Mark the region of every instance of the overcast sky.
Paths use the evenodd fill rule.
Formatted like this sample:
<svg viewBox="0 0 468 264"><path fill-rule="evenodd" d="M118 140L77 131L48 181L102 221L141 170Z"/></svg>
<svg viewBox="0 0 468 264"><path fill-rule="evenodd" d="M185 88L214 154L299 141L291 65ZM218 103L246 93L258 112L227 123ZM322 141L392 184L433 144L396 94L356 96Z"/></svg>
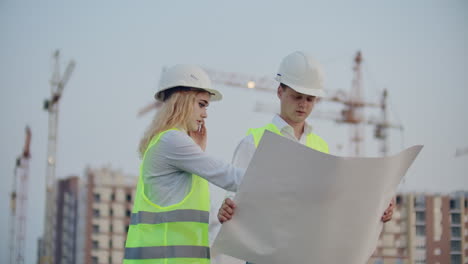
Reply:
<svg viewBox="0 0 468 264"><path fill-rule="evenodd" d="M377 100L383 88L389 89L391 121L404 125L404 131L390 131L390 153L396 153L411 145L424 144L424 148L407 175L401 191L449 192L462 189L468 190L468 154L455 159L455 149L468 147L468 122L466 101L468 97L468 1L363 1L359 4L332 1L322 4L311 1L126 1L82 1L71 3L60 1L0 1L0 113L2 126L0 170L3 177L0 193L0 234L8 235L9 194L11 190L14 162L24 143L24 128L28 123L33 133L29 188L29 202L26 247L27 253L26 263L35 263L37 239L42 232L44 213L44 184L46 165L47 113L41 109L44 99L50 95L49 81L52 70L52 52L58 48L62 51L62 70L71 58L78 64L62 96L60 110L57 176L83 175L86 167L109 166L137 176L139 162L137 151L138 142L153 113L137 119L136 112L152 101L162 67L179 63L192 63L216 70L274 77L281 59L292 51L305 50L312 54L324 65L327 91L347 90L351 87L353 55L360 49L363 54L363 86L368 100ZM208 111L209 152L229 162L235 147L248 128L260 126L271 120L272 114L253 112L256 101L277 103L276 94L217 85L226 98L222 102L211 104ZM315 131L329 143L332 155L348 155L349 127L324 120L311 119ZM376 156L378 146L372 136L372 127L366 130L366 156ZM0 263L7 263L8 241L4 238L0 243ZM340 111L339 106L321 102L316 111ZM368 111L368 117L377 116L379 111Z"/></svg>

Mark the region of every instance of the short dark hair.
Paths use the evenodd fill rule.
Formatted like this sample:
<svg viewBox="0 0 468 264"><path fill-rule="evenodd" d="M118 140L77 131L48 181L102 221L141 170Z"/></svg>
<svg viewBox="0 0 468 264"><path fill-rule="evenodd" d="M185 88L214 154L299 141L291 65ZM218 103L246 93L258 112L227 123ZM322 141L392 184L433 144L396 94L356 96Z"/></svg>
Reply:
<svg viewBox="0 0 468 264"><path fill-rule="evenodd" d="M283 83L279 83L281 84L279 86L284 90L287 88L291 88L289 86Z"/></svg>

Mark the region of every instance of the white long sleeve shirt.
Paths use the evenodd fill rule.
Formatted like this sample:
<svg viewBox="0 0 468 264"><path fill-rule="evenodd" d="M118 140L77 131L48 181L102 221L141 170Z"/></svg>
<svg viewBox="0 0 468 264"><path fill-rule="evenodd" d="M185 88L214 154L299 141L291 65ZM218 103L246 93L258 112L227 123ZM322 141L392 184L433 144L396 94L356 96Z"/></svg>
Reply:
<svg viewBox="0 0 468 264"><path fill-rule="evenodd" d="M160 138L158 143L151 147L147 152L143 161L145 165L142 172L143 180L145 187L145 194L150 201L161 206L167 206L178 203L188 194L191 188L192 174L196 174L210 182L226 190L235 192L240 183L246 169L240 169L235 167L230 164L214 158L205 153L184 131L172 130L167 132Z"/></svg>

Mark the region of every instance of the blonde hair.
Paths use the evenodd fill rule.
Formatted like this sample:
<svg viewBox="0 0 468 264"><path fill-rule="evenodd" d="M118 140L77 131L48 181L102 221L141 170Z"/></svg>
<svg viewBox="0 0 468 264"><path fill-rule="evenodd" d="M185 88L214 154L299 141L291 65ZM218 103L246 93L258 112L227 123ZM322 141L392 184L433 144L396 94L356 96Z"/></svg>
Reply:
<svg viewBox="0 0 468 264"><path fill-rule="evenodd" d="M159 133L172 128L176 128L188 130L188 120L193 110L193 109L197 94L205 91L177 91L170 94L156 114L153 120L145 132L143 137L140 142L139 147L139 154L142 159L146 150L153 137Z"/></svg>

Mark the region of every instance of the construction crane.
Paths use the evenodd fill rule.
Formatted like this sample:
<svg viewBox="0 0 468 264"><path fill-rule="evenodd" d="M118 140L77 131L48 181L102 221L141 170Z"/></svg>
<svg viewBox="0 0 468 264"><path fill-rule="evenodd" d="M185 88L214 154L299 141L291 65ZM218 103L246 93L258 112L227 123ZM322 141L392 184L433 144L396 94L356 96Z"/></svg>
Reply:
<svg viewBox="0 0 468 264"><path fill-rule="evenodd" d="M321 101L338 103L344 106L341 113L333 113L317 110L315 110L310 117L334 121L338 123L351 125L349 138L351 154L358 156L363 155L364 143L364 125L370 125L374 126L374 137L380 141L380 154L385 157L388 153L388 129L396 129L403 130L403 126L399 124L390 123L388 119L388 94L387 90L382 91L381 101L377 103L364 101L363 96L361 66L363 59L362 54L359 50L354 58L354 64L353 68L354 76L352 83L352 87L349 93L342 90L332 91L328 91L328 96L320 99ZM250 74L224 72L211 69L205 69L209 75L213 83L221 84L232 87L236 87L272 93L276 91L278 84L273 78L261 77ZM254 108L255 112L276 112L280 107L266 103L257 102ZM380 109L381 113L379 118L366 118L364 114L364 108L369 108ZM161 102L153 102L144 107L138 113L139 117L150 111L161 106Z"/></svg>
<svg viewBox="0 0 468 264"><path fill-rule="evenodd" d="M342 104L344 108L341 112L340 118L334 121L351 125L350 130L350 138L349 140L351 153L356 156L360 156L364 154L364 137L365 125L370 125L374 126L374 137L381 142L379 150L382 156L386 156L388 153L388 136L387 129L391 128L396 129L403 130L403 126L399 124L393 124L388 121L388 92L385 88L381 96L381 101L378 103L370 102L366 102L364 98L364 93L362 85L362 79L361 66L363 59L362 54L359 50L355 55L353 69L354 75L351 90L349 94L343 91L336 92L326 99L325 100ZM381 111L381 116L378 118L366 118L364 108L379 108Z"/></svg>
<svg viewBox="0 0 468 264"><path fill-rule="evenodd" d="M363 97L361 66L363 60L361 51L358 51L354 59L354 67L353 65L354 76L350 93L341 90L328 92L329 95L321 100L328 102L333 102L342 104L344 108L339 114L315 110L311 117L316 118L330 120L340 123L350 125L350 138L349 138L351 154L356 156L360 156L364 154L364 129L365 125L370 125L374 126L374 137L379 140L381 145L379 150L382 156L388 155L388 135L387 131L389 128L403 130L403 126L399 124L393 124L388 121L388 94L387 89L383 91L380 103L366 102ZM364 111L365 108L376 108L381 110L381 116L378 118L366 118ZM271 112L271 106L268 110L266 104L257 103L254 111L262 112L266 111Z"/></svg>
<svg viewBox="0 0 468 264"><path fill-rule="evenodd" d="M371 125L375 127L374 132L374 137L379 140L381 145L379 150L382 156L388 155L388 135L387 131L389 128L403 130L403 125L390 123L388 119L388 94L387 90L382 91L381 101L378 103L364 101L363 94L362 83L361 64L363 60L362 54L359 50L354 58L354 64L353 69L354 75L350 94L342 90L334 91L328 91L328 96L321 99L322 101L340 103L343 107L341 113L332 113L318 110L314 110L311 117L320 119L331 120L339 123L351 125L349 143L353 155L358 156L363 155L364 133L364 125ZM228 73L219 72L212 70L207 70L213 82L226 85L231 86L270 92L276 92L277 83L270 78L262 77L257 77L246 74ZM272 112L278 109L278 106L273 107L269 104L257 102L253 111L262 112ZM364 108L370 108L381 109L381 114L379 118L366 118L364 114Z"/></svg>
<svg viewBox="0 0 468 264"><path fill-rule="evenodd" d="M55 222L55 194L55 179L57 143L57 138L59 107L59 103L64 89L75 67L75 62L72 60L69 62L63 75L60 72L60 54L59 50L56 50L53 55L54 64L52 77L50 81L51 89L51 96L44 101L44 110L48 112L49 116L48 127L47 167L46 174L46 206L44 226L43 243L44 252L40 259L40 263L44 263L50 264L54 263L54 248L53 233Z"/></svg>
<svg viewBox="0 0 468 264"><path fill-rule="evenodd" d="M13 177L12 190L10 200L10 240L9 238L10 250L9 252L10 256L9 264L24 264L25 249L26 227L27 210L28 190L29 171L30 151L31 136L32 136L30 128L27 126L25 130L26 136L23 150L21 155L16 159Z"/></svg>

